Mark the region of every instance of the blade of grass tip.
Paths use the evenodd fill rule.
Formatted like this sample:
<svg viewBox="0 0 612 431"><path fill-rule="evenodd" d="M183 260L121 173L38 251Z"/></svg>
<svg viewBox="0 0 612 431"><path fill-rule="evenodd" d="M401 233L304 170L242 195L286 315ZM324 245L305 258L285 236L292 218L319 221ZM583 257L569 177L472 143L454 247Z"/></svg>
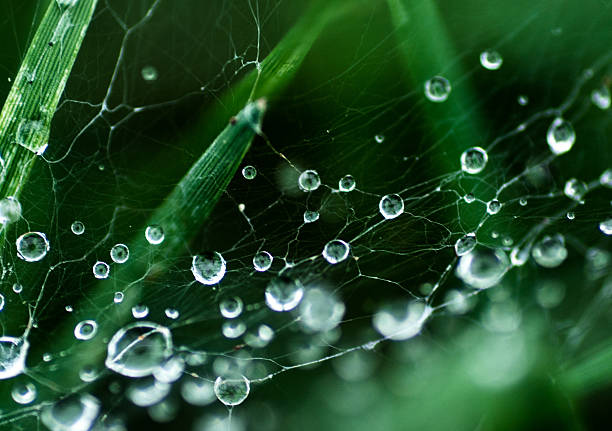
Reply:
<svg viewBox="0 0 612 431"><path fill-rule="evenodd" d="M195 234L206 220L237 170L255 135L261 133L261 126L266 107L265 99L259 99L246 105L229 123L192 167L149 219L148 225L156 224L164 229L164 241L157 245L147 243L142 229L131 242L130 259L122 265L114 266L109 279L97 284L75 308L81 316L88 316L100 321L96 338L88 342L74 345L72 335L75 322L66 322L56 330L56 349L59 343L68 343L64 348L70 348L70 358L62 364L62 368L53 367L55 372L66 373L54 380L63 384L66 391L80 384L78 372L85 364L100 363L107 350L104 342L129 319L132 306L138 303L142 296L143 288L141 281L164 270L162 266L151 267L151 251L164 256L163 262L171 261L185 246L185 242ZM129 286L120 305L113 304L113 292L117 285Z"/></svg>
<svg viewBox="0 0 612 431"><path fill-rule="evenodd" d="M18 196L28 177L36 157L44 152L48 144L51 121L92 17L97 0L55 0L50 3L27 51L0 115L0 196Z"/></svg>
<svg viewBox="0 0 612 431"><path fill-rule="evenodd" d="M424 96L426 117L430 127L426 128L434 134L428 138L436 142L442 139L449 139L454 151L462 151L468 147L478 145L483 130L481 116L475 108L475 94L465 82L460 85L452 85L463 79L466 75L458 60L459 58L447 33L445 26L434 0L386 0L397 37L403 62L410 81L410 88L422 94L425 82L434 76L441 75L448 79L453 87L448 100L443 103L430 103ZM440 167L445 172L458 169L458 161L444 156L445 166ZM445 127L440 127L438 118L444 118Z"/></svg>

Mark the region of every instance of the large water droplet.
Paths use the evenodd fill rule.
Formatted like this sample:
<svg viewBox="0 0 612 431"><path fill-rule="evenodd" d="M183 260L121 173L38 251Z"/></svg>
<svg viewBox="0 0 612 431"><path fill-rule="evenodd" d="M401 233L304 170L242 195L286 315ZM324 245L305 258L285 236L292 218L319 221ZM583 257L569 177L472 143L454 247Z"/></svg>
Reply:
<svg viewBox="0 0 612 431"><path fill-rule="evenodd" d="M497 51L493 50L485 50L480 55L480 62L482 66L486 69L491 70L496 70L500 68L503 62L503 58Z"/></svg>
<svg viewBox="0 0 612 431"><path fill-rule="evenodd" d="M9 336L2 336L0 339L0 380L11 378L20 374L25 371L25 363L28 350L30 344L23 338L17 338Z"/></svg>
<svg viewBox="0 0 612 431"><path fill-rule="evenodd" d="M302 284L298 281L285 276L280 277L272 280L268 285L265 292L265 298L267 306L274 311L281 312L289 311L295 308L303 298L304 292Z"/></svg>
<svg viewBox="0 0 612 431"><path fill-rule="evenodd" d="M255 167L250 165L246 165L242 170L242 174L245 179L250 180L254 179L257 175L257 171Z"/></svg>
<svg viewBox="0 0 612 431"><path fill-rule="evenodd" d="M43 408L41 414L41 422L52 431L88 431L91 427L99 412L100 408L100 403L94 396L87 394L73 394L54 404Z"/></svg>
<svg viewBox="0 0 612 431"><path fill-rule="evenodd" d="M356 185L356 182L353 176L347 174L339 180L339 191L344 192L349 192L355 189Z"/></svg>
<svg viewBox="0 0 612 431"><path fill-rule="evenodd" d="M142 407L149 407L161 401L170 393L171 385L153 378L148 378L135 381L126 389L126 397L137 406Z"/></svg>
<svg viewBox="0 0 612 431"><path fill-rule="evenodd" d="M394 194L390 194L382 197L379 203L379 210L385 219L393 219L401 215L404 211L404 202L400 195Z"/></svg>
<svg viewBox="0 0 612 431"><path fill-rule="evenodd" d="M565 241L563 235L560 234L550 235L545 236L534 245L531 251L532 256L537 264L543 267L552 268L559 266L567 257L568 252L565 246Z"/></svg>
<svg viewBox="0 0 612 431"><path fill-rule="evenodd" d="M264 272L268 270L271 266L273 261L273 256L269 252L265 251L259 251L253 258L253 265L255 270L259 272Z"/></svg>
<svg viewBox="0 0 612 431"><path fill-rule="evenodd" d="M574 144L576 136L573 127L570 122L559 117L556 117L549 127L547 133L547 142L553 154L558 155L568 152Z"/></svg>
<svg viewBox="0 0 612 431"><path fill-rule="evenodd" d="M483 247L474 249L460 258L456 271L457 276L465 283L475 288L482 289L490 288L498 283L509 269L510 263L506 253L502 250Z"/></svg>
<svg viewBox="0 0 612 431"><path fill-rule="evenodd" d="M164 232L161 226L157 225L151 225L146 228L145 233L145 237L148 242L153 245L157 245L163 242L165 238Z"/></svg>
<svg viewBox="0 0 612 431"><path fill-rule="evenodd" d="M92 320L85 320L80 322L75 326L74 333L75 337L80 340L88 340L94 337L97 331L98 326L96 321Z"/></svg>
<svg viewBox="0 0 612 431"><path fill-rule="evenodd" d="M569 198L578 202L582 202L583 196L588 192L588 187L586 183L575 178L572 178L565 183L564 190L564 194Z"/></svg>
<svg viewBox="0 0 612 431"><path fill-rule="evenodd" d="M28 262L34 262L39 261L44 258L50 249L50 245L44 233L38 232L29 232L24 234L23 234L17 238L16 243L18 257Z"/></svg>
<svg viewBox="0 0 612 431"><path fill-rule="evenodd" d="M349 244L342 240L337 239L328 242L324 247L322 254L326 261L332 264L335 264L345 260L349 254L350 248Z"/></svg>
<svg viewBox="0 0 612 431"><path fill-rule="evenodd" d="M306 192L311 191L318 189L321 184L320 178L318 174L315 170L306 170L300 174L298 180L298 184L301 190Z"/></svg>
<svg viewBox="0 0 612 431"><path fill-rule="evenodd" d="M24 384L19 383L13 386L11 393L12 398L16 403L25 405L30 403L35 400L37 395L37 391L36 386L32 383L29 382Z"/></svg>
<svg viewBox="0 0 612 431"><path fill-rule="evenodd" d="M236 318L242 313L243 309L243 301L238 297L231 297L233 298L228 298L221 301L219 305L220 311L223 317L230 319Z"/></svg>
<svg viewBox="0 0 612 431"><path fill-rule="evenodd" d="M477 243L476 237L474 233L468 233L462 237L457 240L455 244L455 251L458 256L462 256L468 253L474 249Z"/></svg>
<svg viewBox="0 0 612 431"><path fill-rule="evenodd" d="M165 362L171 356L173 348L171 334L167 328L152 322L135 322L124 327L115 333L108 345L105 365L110 369L122 375L130 377L143 377L151 374Z"/></svg>
<svg viewBox="0 0 612 431"><path fill-rule="evenodd" d="M111 259L116 263L125 263L129 258L129 248L124 244L116 244L111 248L110 253Z"/></svg>
<svg viewBox="0 0 612 431"><path fill-rule="evenodd" d="M74 221L71 225L71 230L75 235L79 235L83 234L85 230L85 226L82 222L77 220L78 221Z"/></svg>
<svg viewBox="0 0 612 431"><path fill-rule="evenodd" d="M331 330L339 324L345 312L345 305L340 301L331 293L325 290L318 288L312 288L307 291L299 306L300 322L308 332L319 332Z"/></svg>
<svg viewBox="0 0 612 431"><path fill-rule="evenodd" d="M501 209L502 205L500 201L496 199L493 199L487 203L487 213L491 215L497 214Z"/></svg>
<svg viewBox="0 0 612 431"><path fill-rule="evenodd" d="M100 261L98 261L93 265L92 270L95 278L100 279L104 279L108 278L110 272L110 268L108 264L104 262Z"/></svg>
<svg viewBox="0 0 612 431"><path fill-rule="evenodd" d="M250 382L245 376L226 378L220 376L215 380L214 387L214 392L218 400L227 406L233 406L241 404L248 396L250 391Z"/></svg>
<svg viewBox="0 0 612 431"><path fill-rule="evenodd" d="M194 276L195 280L205 285L211 285L219 283L223 278L226 272L226 261L220 253L216 252L207 252L201 255L193 256L191 270Z"/></svg>
<svg viewBox="0 0 612 431"><path fill-rule="evenodd" d="M306 210L303 215L304 224L305 223L312 223L318 220L319 218L319 212L311 210Z"/></svg>
<svg viewBox="0 0 612 431"><path fill-rule="evenodd" d="M452 89L450 82L445 78L440 76L436 76L425 82L424 87L425 95L430 101L438 103L443 102L448 98L450 93Z"/></svg>
<svg viewBox="0 0 612 431"><path fill-rule="evenodd" d="M373 325L377 332L386 338L393 340L405 340L416 336L421 330L424 323L434 310L421 301L412 301L410 302L399 302L382 308L374 314L373 321Z"/></svg>
<svg viewBox="0 0 612 431"><path fill-rule="evenodd" d="M181 390L181 394L184 400L191 405L200 406L204 406L208 405L214 401L216 396L215 395L213 383L203 379L197 379L194 377L187 377L182 381Z"/></svg>
<svg viewBox="0 0 612 431"><path fill-rule="evenodd" d="M460 161L461 165L461 169L465 172L469 174L477 174L481 172L485 167L488 161L488 154L483 148L479 147L473 147L464 151L461 155Z"/></svg>

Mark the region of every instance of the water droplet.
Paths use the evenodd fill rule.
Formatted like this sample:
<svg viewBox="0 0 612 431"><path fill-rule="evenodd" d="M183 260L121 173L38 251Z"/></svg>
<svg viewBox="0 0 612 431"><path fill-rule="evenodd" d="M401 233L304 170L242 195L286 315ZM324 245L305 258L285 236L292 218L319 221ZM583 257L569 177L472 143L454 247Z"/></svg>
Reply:
<svg viewBox="0 0 612 431"><path fill-rule="evenodd" d="M108 264L104 262L100 261L97 261L93 266L92 270L95 278L100 279L104 279L108 278L110 272L110 268Z"/></svg>
<svg viewBox="0 0 612 431"><path fill-rule="evenodd" d="M612 235L612 218L609 218L599 223L599 229L606 235Z"/></svg>
<svg viewBox="0 0 612 431"><path fill-rule="evenodd" d="M5 299L4 294L3 296L0 292L0 310L1 312L4 308L5 303Z"/></svg>
<svg viewBox="0 0 612 431"><path fill-rule="evenodd" d="M148 379L142 379L134 382L126 389L126 397L135 405L141 407L149 407L163 400L169 393L171 388L170 384L158 381L157 379L150 378Z"/></svg>
<svg viewBox="0 0 612 431"><path fill-rule="evenodd" d="M257 171L255 167L250 165L246 165L242 170L242 174L245 179L250 180L254 179L257 175Z"/></svg>
<svg viewBox="0 0 612 431"><path fill-rule="evenodd" d="M87 394L73 394L57 402L51 406L47 406L42 409L41 417L41 421L50 431L88 431L92 426L100 410L100 403L94 396Z"/></svg>
<svg viewBox="0 0 612 431"><path fill-rule="evenodd" d="M203 379L197 379L193 377L187 377L182 381L181 390L181 395L186 402L195 406L206 406L213 402L216 398L214 390L213 383Z"/></svg>
<svg viewBox="0 0 612 431"><path fill-rule="evenodd" d="M547 133L547 142L553 154L558 155L568 152L574 144L576 136L573 127L570 122L559 117L556 117L549 127Z"/></svg>
<svg viewBox="0 0 612 431"><path fill-rule="evenodd" d="M564 190L564 194L569 198L573 200L578 202L582 202L583 196L588 192L588 186L584 182L579 180L575 178L572 178L565 183Z"/></svg>
<svg viewBox="0 0 612 431"><path fill-rule="evenodd" d="M148 306L142 304L138 304L134 306L131 309L133 317L137 319L145 318L149 314L149 310Z"/></svg>
<svg viewBox="0 0 612 431"><path fill-rule="evenodd" d="M273 261L273 256L269 252L265 251L259 251L253 258L253 265L255 270L259 272L264 272L268 270L271 266Z"/></svg>
<svg viewBox="0 0 612 431"><path fill-rule="evenodd" d="M114 303L120 303L123 301L124 297L124 296L123 292L118 291L114 293L113 300Z"/></svg>
<svg viewBox="0 0 612 431"><path fill-rule="evenodd" d="M250 333L245 335L245 343L251 347L256 348L262 348L268 345L271 340L273 339L275 334L273 329L266 325L262 323L259 327L256 334Z"/></svg>
<svg viewBox="0 0 612 431"><path fill-rule="evenodd" d="M385 139L384 135L380 134L376 134L374 138L377 143L383 143Z"/></svg>
<svg viewBox="0 0 612 431"><path fill-rule="evenodd" d="M171 356L173 347L170 331L165 327L152 322L142 322L138 321L128 325L116 332L108 344L105 366L109 369L127 377L143 377L151 374L158 368Z"/></svg>
<svg viewBox="0 0 612 431"><path fill-rule="evenodd" d="M501 66L503 62L503 58L497 51L493 50L485 50L480 55L480 62L482 66L486 69L491 70L498 70Z"/></svg>
<svg viewBox="0 0 612 431"><path fill-rule="evenodd" d="M500 203L497 199L493 199L487 203L487 213L492 215L496 214L501 210L502 206L501 201Z"/></svg>
<svg viewBox="0 0 612 431"><path fill-rule="evenodd" d="M557 306L561 303L564 298L565 294L565 287L562 283L553 281L548 281L538 287L536 291L536 300L541 307L546 308L553 308Z"/></svg>
<svg viewBox="0 0 612 431"><path fill-rule="evenodd" d="M335 264L345 260L349 254L350 248L349 244L342 240L337 239L328 242L323 249L322 254L326 261L331 264Z"/></svg>
<svg viewBox="0 0 612 431"><path fill-rule="evenodd" d="M575 213L571 211L568 211L566 215L567 219L570 220L574 220L575 218Z"/></svg>
<svg viewBox="0 0 612 431"><path fill-rule="evenodd" d="M461 167L463 171L469 174L477 174L481 172L485 167L487 163L488 159L488 154L483 148L479 147L473 147L468 149L463 152L460 159Z"/></svg>
<svg viewBox="0 0 612 431"><path fill-rule="evenodd" d="M476 237L475 233L468 233L462 237L457 240L454 247L456 252L457 256L462 256L468 253L473 250L477 243Z"/></svg>
<svg viewBox="0 0 612 431"><path fill-rule="evenodd" d="M355 189L356 185L356 181L352 175L347 174L339 180L339 191L344 192L349 192Z"/></svg>
<svg viewBox="0 0 612 431"><path fill-rule="evenodd" d="M35 152L37 154L42 154L48 145L45 144L41 145L44 140L44 136L46 133L46 129L44 123L39 120L30 120L23 118L20 123L19 123L15 138L17 144ZM30 81L34 81L34 77L32 74Z"/></svg>
<svg viewBox="0 0 612 431"><path fill-rule="evenodd" d="M325 290L318 288L312 288L307 291L299 306L300 320L300 324L309 332L319 332L328 331L338 326L345 312L345 305L340 301L331 293Z"/></svg>
<svg viewBox="0 0 612 431"><path fill-rule="evenodd" d="M74 221L71 225L71 231L76 235L81 235L84 233L85 229L85 225L80 221Z"/></svg>
<svg viewBox="0 0 612 431"><path fill-rule="evenodd" d="M2 336L0 339L0 380L12 378L24 372L25 368L25 363L28 350L30 344L23 338L17 338L9 336Z"/></svg>
<svg viewBox="0 0 612 431"><path fill-rule="evenodd" d="M28 232L18 237L16 241L17 253L18 257L27 262L34 262L39 261L44 258L50 249L50 245L44 233L38 232Z"/></svg>
<svg viewBox="0 0 612 431"><path fill-rule="evenodd" d="M37 391L36 387L33 383L29 382L24 384L19 383L14 385L11 392L11 396L16 403L25 405L30 403L35 400L37 395Z"/></svg>
<svg viewBox="0 0 612 431"><path fill-rule="evenodd" d="M531 251L532 256L537 264L546 268L554 268L559 266L566 258L568 254L567 250L565 246L565 241L563 235L560 234L550 235L545 236L534 245Z"/></svg>
<svg viewBox="0 0 612 431"><path fill-rule="evenodd" d="M217 399L227 406L235 406L240 404L248 397L250 390L250 382L245 376L226 378L219 376L215 381L213 389Z"/></svg>
<svg viewBox="0 0 612 431"><path fill-rule="evenodd" d="M604 110L608 109L611 105L611 97L609 89L604 84L598 88L594 89L591 93L591 100L594 105L600 109Z"/></svg>
<svg viewBox="0 0 612 431"><path fill-rule="evenodd" d="M165 237L164 231L161 226L157 225L151 225L146 228L145 233L145 237L148 242L153 245L157 245L163 242Z"/></svg>
<svg viewBox="0 0 612 431"><path fill-rule="evenodd" d="M66 305L65 307L65 311L70 313L73 312L73 309L71 305Z"/></svg>
<svg viewBox="0 0 612 431"><path fill-rule="evenodd" d="M462 256L459 261L456 271L457 276L465 283L477 289L484 289L489 288L497 284L503 277L510 267L510 263L506 254L503 250L482 247L480 248L475 248L470 252Z"/></svg>
<svg viewBox="0 0 612 431"><path fill-rule="evenodd" d="M519 201L519 205L522 206L526 206L528 203L527 199L523 198L520 198Z"/></svg>
<svg viewBox="0 0 612 431"><path fill-rule="evenodd" d="M318 189L321 184L320 178L317 172L313 170L306 170L300 174L298 180L298 184L300 189L306 192L311 191Z"/></svg>
<svg viewBox="0 0 612 431"><path fill-rule="evenodd" d="M95 381L98 377L98 374L92 365L86 365L80 370L79 371L79 377L83 382L87 382L87 383Z"/></svg>
<svg viewBox="0 0 612 431"><path fill-rule="evenodd" d="M93 320L85 320L80 322L75 326L74 331L75 338L82 340L88 340L92 338L96 335L98 326L97 322Z"/></svg>
<svg viewBox="0 0 612 431"><path fill-rule="evenodd" d="M12 290L16 293L18 294L22 292L23 288L23 286L22 285L18 283L14 283L12 287Z"/></svg>
<svg viewBox="0 0 612 431"><path fill-rule="evenodd" d="M11 196L0 200L0 224L7 225L16 222L21 216L22 210L21 205L17 199Z"/></svg>
<svg viewBox="0 0 612 431"><path fill-rule="evenodd" d="M517 100L519 105L521 106L525 106L528 104L529 100L527 96L525 95L519 95L518 99Z"/></svg>
<svg viewBox="0 0 612 431"><path fill-rule="evenodd" d="M319 212L317 211L309 210L305 210L303 216L304 223L311 223L317 221L319 218Z"/></svg>
<svg viewBox="0 0 612 431"><path fill-rule="evenodd" d="M383 307L374 314L373 321L373 325L376 331L380 333L383 337L393 340L406 340L415 336L421 331L424 324L427 319L432 313L433 309L420 301L412 301L408 302L399 302Z"/></svg>
<svg viewBox="0 0 612 431"><path fill-rule="evenodd" d="M149 65L145 66L141 69L141 75L144 80L148 82L154 81L158 79L158 73L157 69L153 66Z"/></svg>
<svg viewBox="0 0 612 431"><path fill-rule="evenodd" d="M452 89L450 82L445 78L440 76L436 76L425 82L424 88L425 92L425 95L430 101L438 103L443 102L448 98L450 93Z"/></svg>
<svg viewBox="0 0 612 431"><path fill-rule="evenodd" d="M303 298L304 292L302 284L298 281L285 276L281 276L271 281L268 285L265 292L265 298L267 306L273 311L282 312L289 311L295 308Z"/></svg>
<svg viewBox="0 0 612 431"><path fill-rule="evenodd" d="M467 193L463 198L465 202L469 204L475 201L476 198L475 197L473 193Z"/></svg>
<svg viewBox="0 0 612 431"><path fill-rule="evenodd" d="M127 261L129 257L129 248L124 244L119 243L113 246L110 251L110 255L113 262L121 264Z"/></svg>
<svg viewBox="0 0 612 431"><path fill-rule="evenodd" d="M221 301L219 305L220 311L223 317L230 319L236 318L242 313L243 309L243 301L238 297L231 297L233 298L228 298Z"/></svg>
<svg viewBox="0 0 612 431"><path fill-rule="evenodd" d="M171 308L166 308L164 312L167 318L175 320L179 318L180 314L178 310Z"/></svg>
<svg viewBox="0 0 612 431"><path fill-rule="evenodd" d="M245 333L246 329L246 325L242 321L236 320L230 321L225 321L222 326L222 332L223 336L229 339L233 339L237 338L241 336Z"/></svg>
<svg viewBox="0 0 612 431"><path fill-rule="evenodd" d="M610 188L612 188L612 169L607 169L600 175L599 180L601 185Z"/></svg>
<svg viewBox="0 0 612 431"><path fill-rule="evenodd" d="M226 272L226 261L219 252L208 252L201 255L193 256L191 270L194 276L195 280L205 285L211 285L219 283L223 278Z"/></svg>
<svg viewBox="0 0 612 431"><path fill-rule="evenodd" d="M404 211L404 202L402 198L397 194L390 194L382 197L379 203L379 210L382 215L385 219L393 219L401 215Z"/></svg>

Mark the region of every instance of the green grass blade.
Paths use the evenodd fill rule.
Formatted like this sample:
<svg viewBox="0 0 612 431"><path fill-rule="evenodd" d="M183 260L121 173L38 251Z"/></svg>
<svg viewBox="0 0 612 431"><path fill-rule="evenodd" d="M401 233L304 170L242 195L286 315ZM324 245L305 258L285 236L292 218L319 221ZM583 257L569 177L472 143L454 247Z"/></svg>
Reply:
<svg viewBox="0 0 612 431"><path fill-rule="evenodd" d="M41 154L47 147L52 119L95 9L97 0L58 0L50 3L26 54L0 115L0 156L3 160L3 167L0 177L0 196L17 196L28 175L36 155Z"/></svg>

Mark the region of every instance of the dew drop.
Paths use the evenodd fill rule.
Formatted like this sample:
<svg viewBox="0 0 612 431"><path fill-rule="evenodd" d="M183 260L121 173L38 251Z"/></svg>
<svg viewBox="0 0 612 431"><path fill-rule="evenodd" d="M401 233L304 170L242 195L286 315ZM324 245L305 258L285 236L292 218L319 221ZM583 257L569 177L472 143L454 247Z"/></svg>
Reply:
<svg viewBox="0 0 612 431"><path fill-rule="evenodd" d="M124 298L124 296L123 292L117 291L116 293L115 291L113 298L113 302L117 304L122 302Z"/></svg>
<svg viewBox="0 0 612 431"><path fill-rule="evenodd" d="M599 223L599 228L603 234L607 235L612 235L612 218L609 218Z"/></svg>
<svg viewBox="0 0 612 431"><path fill-rule="evenodd" d="M161 226L157 225L151 225L146 228L145 233L145 237L148 242L153 245L157 245L163 242L165 237L164 231Z"/></svg>
<svg viewBox="0 0 612 431"><path fill-rule="evenodd" d="M44 233L38 232L28 232L18 237L16 241L17 253L18 257L27 262L34 262L39 261L45 257L50 248L50 245Z"/></svg>
<svg viewBox="0 0 612 431"><path fill-rule="evenodd" d="M113 262L121 264L127 261L129 257L129 248L124 244L119 243L113 246L110 251L110 255Z"/></svg>
<svg viewBox="0 0 612 431"><path fill-rule="evenodd" d="M438 103L443 102L448 98L451 91L452 90L450 82L445 78L440 76L435 76L424 83L424 87L425 95L429 101Z"/></svg>
<svg viewBox="0 0 612 431"><path fill-rule="evenodd" d="M473 250L477 243L476 237L475 233L468 233L462 237L457 240L454 247L456 252L457 256L462 256L468 253Z"/></svg>
<svg viewBox="0 0 612 431"><path fill-rule="evenodd" d="M319 218L319 212L317 211L309 210L305 210L303 216L304 223L311 223L316 222Z"/></svg>
<svg viewBox="0 0 612 431"><path fill-rule="evenodd" d="M18 283L14 283L12 287L12 290L16 293L18 294L22 292L23 288L23 286L22 285Z"/></svg>
<svg viewBox="0 0 612 431"><path fill-rule="evenodd" d="M219 305L219 308L222 316L226 318L231 319L238 317L242 313L243 309L243 301L238 297L231 297L233 298L228 298L221 301Z"/></svg>
<svg viewBox="0 0 612 431"><path fill-rule="evenodd" d="M24 372L25 368L25 363L28 350L30 344L23 338L19 338L8 336L2 336L0 339L0 380L12 378Z"/></svg>
<svg viewBox="0 0 612 431"><path fill-rule="evenodd" d="M481 172L485 167L487 163L488 159L488 154L483 148L479 147L473 147L464 151L460 157L461 169L465 172L469 174L477 174Z"/></svg>
<svg viewBox="0 0 612 431"><path fill-rule="evenodd" d="M150 378L148 379L142 379L134 382L126 389L126 397L135 405L141 407L148 407L158 403L162 400L170 393L171 385L167 383L156 380L158 379Z"/></svg>
<svg viewBox="0 0 612 431"><path fill-rule="evenodd" d="M339 180L339 191L344 192L349 192L355 189L356 185L356 181L352 175L347 174Z"/></svg>
<svg viewBox="0 0 612 431"><path fill-rule="evenodd" d="M376 312L373 317L373 323L374 329L384 337L393 340L406 340L415 336L420 333L425 322L434 310L421 301L411 301L409 302L399 302L389 305L383 307Z"/></svg>
<svg viewBox="0 0 612 431"><path fill-rule="evenodd" d="M170 319L175 320L179 318L180 314L178 310L173 308L166 308L164 312L167 318L168 317Z"/></svg>
<svg viewBox="0 0 612 431"><path fill-rule="evenodd" d="M206 406L213 402L216 397L214 392L213 383L202 379L197 379L193 377L188 377L182 381L181 390L180 389L181 395L186 402L192 405L199 406Z"/></svg>
<svg viewBox="0 0 612 431"><path fill-rule="evenodd" d="M567 257L568 253L565 244L565 240L562 234L557 234L550 236L545 236L534 245L531 251L532 256L537 264L546 268L554 268L559 266Z"/></svg>
<svg viewBox="0 0 612 431"><path fill-rule="evenodd" d="M309 332L322 332L331 330L338 326L345 312L345 305L340 301L331 293L320 288L312 288L307 291L299 306L300 320L300 324Z"/></svg>
<svg viewBox="0 0 612 431"><path fill-rule="evenodd" d="M600 184L605 187L612 188L612 169L607 169L600 175L599 180Z"/></svg>
<svg viewBox="0 0 612 431"><path fill-rule="evenodd" d="M71 225L71 231L76 235L81 235L83 234L85 230L85 226L82 222L77 220L78 221L74 221Z"/></svg>
<svg viewBox="0 0 612 431"><path fill-rule="evenodd" d="M1 312L4 308L5 303L5 299L4 294L3 296L0 292L0 310Z"/></svg>
<svg viewBox="0 0 612 431"><path fill-rule="evenodd" d="M467 193L463 198L465 202L469 204L475 201L476 198L475 197L473 193Z"/></svg>
<svg viewBox="0 0 612 431"><path fill-rule="evenodd" d="M330 241L323 248L322 254L326 261L333 265L345 260L348 257L350 250L349 244L342 240L337 239Z"/></svg>
<svg viewBox="0 0 612 431"><path fill-rule="evenodd" d="M553 154L558 155L568 152L574 144L576 136L573 127L570 122L559 117L556 117L549 127L547 133L547 142Z"/></svg>
<svg viewBox="0 0 612 431"><path fill-rule="evenodd" d="M91 339L96 335L98 326L97 322L93 320L85 320L80 322L75 326L74 331L74 335L76 339L83 340L87 340Z"/></svg>
<svg viewBox="0 0 612 431"><path fill-rule="evenodd" d="M271 266L273 261L273 256L269 252L265 251L261 251L256 253L254 257L252 262L255 270L259 272L264 272L268 270Z"/></svg>
<svg viewBox="0 0 612 431"><path fill-rule="evenodd" d="M480 55L480 62L483 67L488 70L498 70L501 66L503 62L503 58L497 51L493 50L485 50Z"/></svg>
<svg viewBox="0 0 612 431"><path fill-rule="evenodd" d="M594 89L591 93L591 100L594 105L600 109L604 110L608 109L611 105L611 97L610 92L607 86L603 85L598 88Z"/></svg>
<svg viewBox="0 0 612 431"><path fill-rule="evenodd" d="M246 329L246 325L242 321L236 320L230 321L225 321L222 326L222 332L223 336L229 339L233 339L237 338L241 336L245 333Z"/></svg>
<svg viewBox="0 0 612 431"><path fill-rule="evenodd" d="M1 199L0 202L0 224L7 225L16 222L21 216L22 210L21 205L17 199L11 196Z"/></svg>
<svg viewBox="0 0 612 431"><path fill-rule="evenodd" d="M404 211L404 202L402 198L397 194L390 194L382 197L379 203L379 210L382 215L385 219L393 219L401 215Z"/></svg>
<svg viewBox="0 0 612 431"><path fill-rule="evenodd" d="M374 138L377 143L383 143L385 139L384 135L380 134L376 134Z"/></svg>
<svg viewBox="0 0 612 431"><path fill-rule="evenodd" d="M470 252L462 256L459 261L456 271L457 276L465 283L477 289L484 289L489 288L497 284L502 278L510 267L510 263L506 254L503 250L482 247L480 248L475 248Z"/></svg>
<svg viewBox="0 0 612 431"><path fill-rule="evenodd" d="M37 395L37 391L36 387L33 383L30 382L23 384L20 383L13 386L11 393L12 398L16 403L24 405L29 404L34 401Z"/></svg>
<svg viewBox="0 0 612 431"><path fill-rule="evenodd" d="M255 167L250 165L246 165L242 170L242 174L245 179L250 180L254 179L257 175L257 171Z"/></svg>
<svg viewBox="0 0 612 431"><path fill-rule="evenodd" d="M153 66L149 65L145 66L141 69L141 75L143 79L144 80L148 82L154 81L158 79L158 73L157 69Z"/></svg>
<svg viewBox="0 0 612 431"><path fill-rule="evenodd" d="M195 280L205 285L211 285L219 283L223 278L226 272L226 261L219 252L206 252L205 254L193 256L191 270L194 276Z"/></svg>
<svg viewBox="0 0 612 431"><path fill-rule="evenodd" d="M519 205L522 206L526 206L528 203L527 199L523 198L520 198L519 201Z"/></svg>
<svg viewBox="0 0 612 431"><path fill-rule="evenodd" d="M575 218L575 213L571 211L568 211L566 214L567 219L570 220L574 220Z"/></svg>
<svg viewBox="0 0 612 431"><path fill-rule="evenodd" d="M133 306L131 310L133 317L137 319L145 318L149 313L149 309L146 305L140 304Z"/></svg>
<svg viewBox="0 0 612 431"><path fill-rule="evenodd" d="M157 369L171 356L173 348L171 334L167 328L152 322L142 322L138 321L130 324L117 331L113 336L108 344L107 355L105 362L106 367L119 374L129 377L143 377L151 374Z"/></svg>
<svg viewBox="0 0 612 431"><path fill-rule="evenodd" d="M501 209L502 205L497 199L493 199L487 203L487 213L491 215L497 214Z"/></svg>
<svg viewBox="0 0 612 431"><path fill-rule="evenodd" d="M88 394L73 394L50 406L43 407L41 415L41 421L50 431L88 431L92 426L100 410L100 403L98 399Z"/></svg>
<svg viewBox="0 0 612 431"><path fill-rule="evenodd" d="M569 198L573 200L578 202L582 202L583 197L588 190L588 186L584 182L574 178L568 180L565 184L564 189L564 194Z"/></svg>
<svg viewBox="0 0 612 431"><path fill-rule="evenodd" d="M306 170L300 174L298 180L298 184L300 189L306 192L311 191L318 189L321 184L320 178L318 174L315 170Z"/></svg>
<svg viewBox="0 0 612 431"><path fill-rule="evenodd" d="M298 281L285 276L281 276L271 281L266 288L265 295L266 304L271 310L279 312L284 312L292 310L299 304L303 297L304 291L302 284Z"/></svg>
<svg viewBox="0 0 612 431"><path fill-rule="evenodd" d="M93 265L92 270L95 278L100 279L104 279L108 278L110 272L110 268L108 264L104 262L100 261L98 261Z"/></svg>
<svg viewBox="0 0 612 431"><path fill-rule="evenodd" d="M517 100L519 105L522 106L526 106L529 102L529 100L527 96L525 95L519 95Z"/></svg>
<svg viewBox="0 0 612 431"><path fill-rule="evenodd" d="M235 406L240 404L248 397L250 390L250 382L245 376L226 378L219 376L214 383L214 393L218 400L227 406Z"/></svg>

